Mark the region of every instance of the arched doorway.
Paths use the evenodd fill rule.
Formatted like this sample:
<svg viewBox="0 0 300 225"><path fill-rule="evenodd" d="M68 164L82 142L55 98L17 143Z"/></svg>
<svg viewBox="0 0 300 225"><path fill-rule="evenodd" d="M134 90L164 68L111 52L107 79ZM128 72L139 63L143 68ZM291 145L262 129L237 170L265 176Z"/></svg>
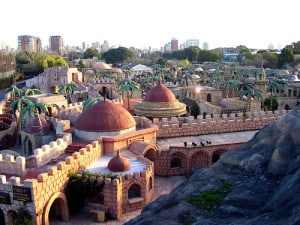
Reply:
<svg viewBox="0 0 300 225"><path fill-rule="evenodd" d="M146 153L145 152L144 157L152 161L153 163L155 161L156 157L156 152L153 148L149 148L151 149L148 149Z"/></svg>
<svg viewBox="0 0 300 225"><path fill-rule="evenodd" d="M48 222L52 219L56 219L55 220L59 219L63 221L68 221L69 219L69 212L67 200L65 194L61 192L57 192L53 194L47 203L44 209L43 216L43 225L49 225L52 223Z"/></svg>
<svg viewBox="0 0 300 225"><path fill-rule="evenodd" d="M208 93L207 96L207 102L211 102L211 99L212 97L210 93Z"/></svg>
<svg viewBox="0 0 300 225"><path fill-rule="evenodd" d="M129 188L128 193L128 199L141 197L141 188L138 184L134 184Z"/></svg>
<svg viewBox="0 0 300 225"><path fill-rule="evenodd" d="M31 141L29 137L27 135L26 138L25 138L23 146L24 146L24 151L25 155L32 155L33 153L33 146Z"/></svg>
<svg viewBox="0 0 300 225"><path fill-rule="evenodd" d="M169 164L170 166L170 174L168 175L182 175L186 174L187 164L187 159L186 155L180 152L176 152L171 155Z"/></svg>
<svg viewBox="0 0 300 225"><path fill-rule="evenodd" d="M200 168L207 167L208 165L208 154L206 152L200 151L196 153L191 157L191 168Z"/></svg>
<svg viewBox="0 0 300 225"><path fill-rule="evenodd" d="M225 150L219 150L215 151L212 155L212 163L216 163L220 158L223 153L227 151Z"/></svg>
<svg viewBox="0 0 300 225"><path fill-rule="evenodd" d="M1 208L0 210L0 224L5 224L5 216Z"/></svg>

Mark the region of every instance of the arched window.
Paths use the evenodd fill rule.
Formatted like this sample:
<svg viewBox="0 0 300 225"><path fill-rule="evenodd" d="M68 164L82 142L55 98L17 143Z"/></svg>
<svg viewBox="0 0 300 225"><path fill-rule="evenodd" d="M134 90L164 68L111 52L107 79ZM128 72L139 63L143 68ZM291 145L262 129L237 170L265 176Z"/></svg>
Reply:
<svg viewBox="0 0 300 225"><path fill-rule="evenodd" d="M181 162L180 158L173 158L171 161L171 166L170 164L171 168L177 167L181 167Z"/></svg>
<svg viewBox="0 0 300 225"><path fill-rule="evenodd" d="M210 93L208 94L207 95L207 102L211 102L211 97L212 97Z"/></svg>
<svg viewBox="0 0 300 225"><path fill-rule="evenodd" d="M128 193L128 199L141 197L141 189L139 185L135 184L134 184L129 188Z"/></svg>
<svg viewBox="0 0 300 225"><path fill-rule="evenodd" d="M213 163L217 162L220 158L220 154L216 153L215 152L212 156L212 163Z"/></svg>
<svg viewBox="0 0 300 225"><path fill-rule="evenodd" d="M0 224L5 224L5 217L3 212L0 208Z"/></svg>

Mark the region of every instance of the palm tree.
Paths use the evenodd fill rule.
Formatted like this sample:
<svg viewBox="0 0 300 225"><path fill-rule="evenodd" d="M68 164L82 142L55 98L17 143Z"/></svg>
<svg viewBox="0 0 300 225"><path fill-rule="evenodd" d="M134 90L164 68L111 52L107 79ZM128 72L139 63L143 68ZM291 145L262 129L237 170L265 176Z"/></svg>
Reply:
<svg viewBox="0 0 300 225"><path fill-rule="evenodd" d="M33 95L42 94L44 93L40 90L38 89L34 89L28 88L30 89L25 89L27 90L23 91L22 95L24 96Z"/></svg>
<svg viewBox="0 0 300 225"><path fill-rule="evenodd" d="M130 103L129 101L132 96L133 92L138 89L139 89L139 85L136 82L129 79L124 79L119 82L118 89L122 92L122 96L124 96L125 91L127 95L128 105L128 111L130 108Z"/></svg>
<svg viewBox="0 0 300 225"><path fill-rule="evenodd" d="M267 90L270 91L271 95L270 96L270 109L273 110L272 102L273 102L274 93L278 93L284 90L285 82L283 80L279 79L275 78L277 79L273 79L268 85L268 86Z"/></svg>
<svg viewBox="0 0 300 225"><path fill-rule="evenodd" d="M51 105L46 103L42 103L40 102L34 103L30 101L30 103L25 106L22 110L20 116L21 120L25 115L27 113L28 113L30 118L34 117L35 116L37 117L39 122L40 128L40 132L43 133L42 122L41 124L40 116L40 112L50 113L48 111L48 107L51 107Z"/></svg>
<svg viewBox="0 0 300 225"><path fill-rule="evenodd" d="M193 84L193 80L194 81L192 76L188 71L184 71L178 78L179 81L182 81L183 79L184 83L184 90L183 97L186 97L188 84L189 79Z"/></svg>
<svg viewBox="0 0 300 225"><path fill-rule="evenodd" d="M70 83L68 83L59 85L58 92L61 93L62 93L68 98L69 102L72 102L72 96L74 92L74 89L78 87L78 85L76 83L72 82Z"/></svg>
<svg viewBox="0 0 300 225"><path fill-rule="evenodd" d="M103 98L101 97L99 98L90 98L84 101L83 104L83 110L85 110L92 105L96 103L102 102L103 100Z"/></svg>
<svg viewBox="0 0 300 225"><path fill-rule="evenodd" d="M251 102L252 98L253 98L257 99L261 101L263 100L262 93L263 91L254 87L255 86L251 83L244 83L243 86L244 88L241 90L240 90L238 94L239 94L240 98L243 98L241 97L246 96L247 98L247 110L251 110Z"/></svg>
<svg viewBox="0 0 300 225"><path fill-rule="evenodd" d="M12 85L11 87L7 89L5 93L8 94L6 93L10 93L10 97L12 101L16 100L17 95L19 98L22 94L22 90L17 87L18 86Z"/></svg>

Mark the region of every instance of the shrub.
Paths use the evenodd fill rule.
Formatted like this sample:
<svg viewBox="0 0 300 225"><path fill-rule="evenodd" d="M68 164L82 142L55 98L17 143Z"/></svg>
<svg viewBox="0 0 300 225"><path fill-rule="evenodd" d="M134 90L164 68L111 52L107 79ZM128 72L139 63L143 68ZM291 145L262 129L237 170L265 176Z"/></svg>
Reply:
<svg viewBox="0 0 300 225"><path fill-rule="evenodd" d="M34 223L34 219L33 217L26 208L25 206L20 207L17 211L13 213L12 217L13 221L13 225L33 225Z"/></svg>

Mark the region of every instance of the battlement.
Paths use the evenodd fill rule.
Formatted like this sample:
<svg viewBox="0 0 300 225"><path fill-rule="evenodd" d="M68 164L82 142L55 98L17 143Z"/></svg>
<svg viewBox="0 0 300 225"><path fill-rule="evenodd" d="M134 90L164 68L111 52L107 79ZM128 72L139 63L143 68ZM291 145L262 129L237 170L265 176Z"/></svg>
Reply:
<svg viewBox="0 0 300 225"><path fill-rule="evenodd" d="M16 175L18 176L22 176L26 174L26 161L25 157L23 157L19 156L15 158L13 155L4 155L0 154L0 171L4 172L4 170L6 174Z"/></svg>
<svg viewBox="0 0 300 225"><path fill-rule="evenodd" d="M185 136L206 134L219 133L235 132L240 131L257 130L263 128L264 126L274 122L281 118L281 117L287 113L287 111L275 111L274 114L271 110L266 112L263 111L259 112L254 112L238 113L236 114L232 113L228 115L226 114L222 114L206 115L205 118L200 114L195 120L193 116L185 117L172 117L171 119L165 118L160 119L156 118L152 119L154 124L158 125L159 129L157 137L168 137Z"/></svg>
<svg viewBox="0 0 300 225"><path fill-rule="evenodd" d="M112 79L103 77L97 78L99 77L94 77L96 78L90 79L89 78L88 82L94 85L97 84L115 84L115 81Z"/></svg>
<svg viewBox="0 0 300 225"><path fill-rule="evenodd" d="M66 134L62 137L64 138L59 138L55 141L53 141L48 144L44 145L40 148L35 149L34 152L34 156L36 165L34 166L40 166L45 164L56 158L60 155L63 154L68 145L72 143L72 138L71 134Z"/></svg>

